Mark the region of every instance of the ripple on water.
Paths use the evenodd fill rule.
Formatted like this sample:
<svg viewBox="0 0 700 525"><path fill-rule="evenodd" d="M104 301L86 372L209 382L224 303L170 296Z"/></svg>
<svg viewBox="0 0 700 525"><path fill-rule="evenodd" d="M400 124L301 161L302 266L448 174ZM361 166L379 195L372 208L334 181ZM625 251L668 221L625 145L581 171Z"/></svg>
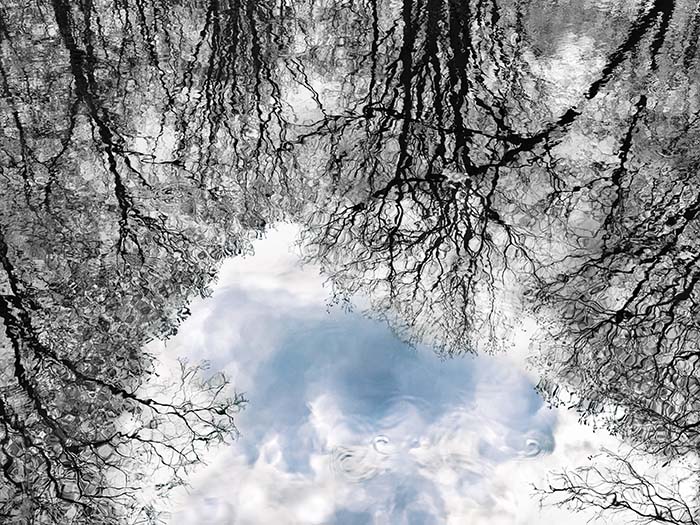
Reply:
<svg viewBox="0 0 700 525"><path fill-rule="evenodd" d="M554 448L553 438L551 436L539 431L531 431L522 436L523 443L520 449L519 457L524 458L534 458L546 454L551 453Z"/></svg>
<svg viewBox="0 0 700 525"><path fill-rule="evenodd" d="M524 400L514 406L507 393L523 381L522 376L508 367L495 366L490 381L482 381L476 387L486 406L478 406L466 402L467 398L458 394L444 407L418 396L400 394L388 395L381 404L380 417L364 416L346 416L342 425L352 429L352 441L335 447L330 451L330 466L335 476L353 483L365 482L387 472L397 470L439 474L440 479L456 479L469 485L484 476L494 465L503 461L534 458L552 451L553 447L552 437L538 430L514 429L511 425L523 411L528 412L530 400ZM479 431L489 427L492 432Z"/></svg>
<svg viewBox="0 0 700 525"><path fill-rule="evenodd" d="M348 481L357 483L367 481L375 477L387 469L386 460L391 453L389 440L384 436L376 436L369 445L335 447L331 453L331 467L336 475Z"/></svg>

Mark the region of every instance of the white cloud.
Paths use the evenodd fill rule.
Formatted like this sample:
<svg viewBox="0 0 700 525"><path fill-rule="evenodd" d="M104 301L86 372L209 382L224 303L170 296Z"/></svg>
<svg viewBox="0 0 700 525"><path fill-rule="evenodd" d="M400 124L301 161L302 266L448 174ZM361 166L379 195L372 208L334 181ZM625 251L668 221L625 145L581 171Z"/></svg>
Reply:
<svg viewBox="0 0 700 525"><path fill-rule="evenodd" d="M428 350L406 348L380 323L325 308L327 293L315 268L301 270L289 248L296 229L285 226L258 243L255 256L227 262L211 299L198 302L176 338L167 344L167 354L210 359L215 368L226 368L251 402L237 422L242 436L232 447L212 452L208 465L193 476L191 493L180 492L172 498L172 524L348 524L469 523L475 525L514 524L585 523L585 516L573 517L555 509L540 511L530 485L543 480L548 470L582 461L602 444L615 445L579 425L571 415L547 409L532 389L532 381L520 367L520 357L482 357L440 361Z"/></svg>

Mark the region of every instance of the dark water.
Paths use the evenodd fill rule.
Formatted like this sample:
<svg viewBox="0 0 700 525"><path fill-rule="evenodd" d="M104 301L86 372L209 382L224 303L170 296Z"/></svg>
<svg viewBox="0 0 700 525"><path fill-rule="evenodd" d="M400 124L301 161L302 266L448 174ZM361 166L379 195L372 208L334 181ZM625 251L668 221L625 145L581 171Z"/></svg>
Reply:
<svg viewBox="0 0 700 525"><path fill-rule="evenodd" d="M150 340L175 335L194 297L206 294L223 260L251 252L252 241L278 222L299 223L303 257L322 268L340 305L359 293L369 298L368 314L384 321L405 341L427 345L443 357L508 349L519 320L535 318L543 334L536 349L541 395L554 402L573 393L572 409L662 461L686 460L697 454L700 436L698 214L700 210L700 96L698 90L700 7L693 1L370 0L282 2L158 0L3 1L0 10L0 312L4 326L0 358L0 517L8 523L146 523L159 519L141 500L144 465L156 460L168 472L157 491L177 486L199 460L199 448L230 437L244 399L232 393L223 376L184 365L177 378L157 378L158 360L143 349ZM629 506L679 524L697 519L697 493L687 500L675 493L662 501L644 495ZM619 488L621 474L639 480L623 468L603 482ZM596 498L567 485L575 503Z"/></svg>

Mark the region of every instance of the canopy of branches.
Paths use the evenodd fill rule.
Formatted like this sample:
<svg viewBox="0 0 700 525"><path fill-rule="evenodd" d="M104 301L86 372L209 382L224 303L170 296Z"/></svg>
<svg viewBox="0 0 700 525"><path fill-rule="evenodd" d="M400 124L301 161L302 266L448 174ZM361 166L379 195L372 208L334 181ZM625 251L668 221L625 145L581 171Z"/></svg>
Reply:
<svg viewBox="0 0 700 525"><path fill-rule="evenodd" d="M277 220L301 222L306 258L322 264L340 299L361 292L370 296L372 314L386 319L405 339L429 343L445 355L504 349L519 318L535 317L544 331L538 350L542 392L552 401L574 398L573 408L665 461L695 457L700 447L700 91L700 6L691 0L572 1L488 0L284 0L275 3L232 0L5 0L0 7L0 315L4 329L0 349L0 515L6 523L117 523L130 519L157 520L138 500L142 458L155 458L173 473L166 487L180 482L188 466L198 462L199 447L234 434L233 414L244 401L220 380L183 365L180 387L160 397L148 394L154 360L142 348L151 338L174 334L193 295L205 293L222 259L249 251L249 240ZM595 475L613 492L595 492L584 473L562 478L572 501L634 512L642 522L697 523L699 502L676 499L653 511L625 500L624 482L651 493L633 468ZM661 492L642 500L653 507Z"/></svg>

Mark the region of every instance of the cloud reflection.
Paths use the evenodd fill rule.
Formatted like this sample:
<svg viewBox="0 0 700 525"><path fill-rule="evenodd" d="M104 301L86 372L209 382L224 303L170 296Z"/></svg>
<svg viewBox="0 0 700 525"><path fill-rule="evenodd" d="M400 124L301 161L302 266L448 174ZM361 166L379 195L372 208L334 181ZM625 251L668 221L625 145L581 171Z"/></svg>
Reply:
<svg viewBox="0 0 700 525"><path fill-rule="evenodd" d="M240 441L210 458L210 465L194 476L192 493L176 498L172 525L268 524L429 524L433 523L508 524L534 524L535 504L524 510L520 503L528 500L526 479L533 465L555 450L556 413L544 406L527 377L514 364L500 357L471 357L441 361L429 349L407 347L382 324L343 311L327 310L321 293L308 295L311 289L323 290L308 271L290 269L297 261L271 251L262 263L244 262L243 266L224 268L220 285L212 298L199 304L167 352L211 359L214 369L226 368L251 403L238 419ZM265 265L278 276L250 279L250 271L263 272Z"/></svg>

